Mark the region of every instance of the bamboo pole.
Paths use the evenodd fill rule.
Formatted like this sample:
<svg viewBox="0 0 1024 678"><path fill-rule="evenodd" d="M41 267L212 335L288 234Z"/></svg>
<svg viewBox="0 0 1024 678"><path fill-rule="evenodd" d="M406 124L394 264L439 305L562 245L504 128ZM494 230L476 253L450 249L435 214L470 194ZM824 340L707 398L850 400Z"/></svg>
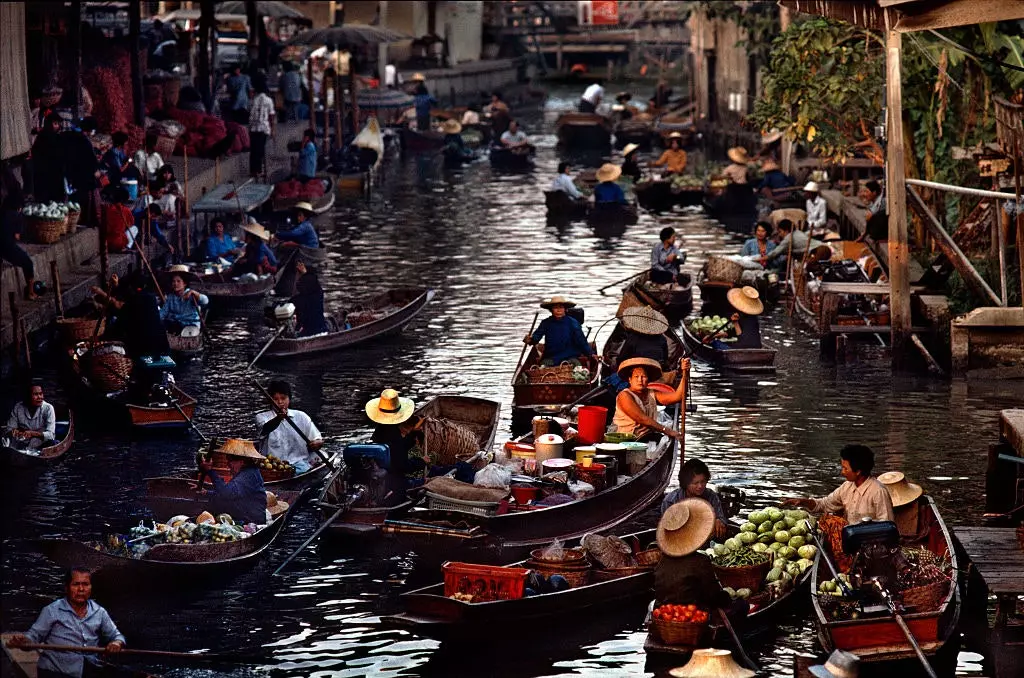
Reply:
<svg viewBox="0 0 1024 678"><path fill-rule="evenodd" d="M99 240L100 270L100 276L99 285L101 288L106 286L109 278L108 274L109 266L109 261L107 243L107 224L106 219L101 218L97 231Z"/></svg>
<svg viewBox="0 0 1024 678"><path fill-rule="evenodd" d="M183 218L185 222L186 235L185 246L185 253L187 258L191 256L191 220L189 196L189 165L187 149L183 144L184 166L184 211Z"/></svg>
<svg viewBox="0 0 1024 678"><path fill-rule="evenodd" d="M20 359L21 351L21 335L19 331L20 325L20 312L17 295L14 291L10 291L8 295L10 312L12 322L13 344L13 363L16 368Z"/></svg>
<svg viewBox="0 0 1024 678"><path fill-rule="evenodd" d="M25 318L21 317L19 320L19 328L15 328L16 332L20 329L22 337L25 353L26 366L30 371L32 367L31 348Z"/></svg>
<svg viewBox="0 0 1024 678"><path fill-rule="evenodd" d="M335 66L335 75L333 84L334 88L335 118L335 150L341 149L343 145L343 101L340 72L340 52L336 51Z"/></svg>
<svg viewBox="0 0 1024 678"><path fill-rule="evenodd" d="M56 311L60 319L64 319L65 313L63 303L60 278L58 265L56 260L52 260L50 264L51 274L51 278L53 282Z"/></svg>
<svg viewBox="0 0 1024 678"><path fill-rule="evenodd" d="M1007 272L1006 267L1006 248L1005 235L1002 228L1002 221L1000 217L1001 210L999 201L995 200L992 202L993 210L992 226L996 242L1000 276L1000 294L1004 307L1008 302Z"/></svg>
<svg viewBox="0 0 1024 678"><path fill-rule="evenodd" d="M315 100L312 57L307 58L307 89L309 109L309 116L310 128L314 133L313 135L314 143L316 138L316 129L317 129L315 117Z"/></svg>
<svg viewBox="0 0 1024 678"><path fill-rule="evenodd" d="M902 367L911 331L911 317L909 279L909 248L908 243L904 138L902 114L901 59L902 35L890 28L886 37L886 77L887 137L886 187L889 222L888 229L888 259L891 290L890 296L892 363L893 370L898 371Z"/></svg>
<svg viewBox="0 0 1024 678"><path fill-rule="evenodd" d="M1014 152L1014 175L1016 202L1016 243L1019 262L1020 279L1022 299L1022 304L1024 304L1024 220L1021 208L1022 206L1021 202L1020 157L1021 150L1018 142L1015 137Z"/></svg>

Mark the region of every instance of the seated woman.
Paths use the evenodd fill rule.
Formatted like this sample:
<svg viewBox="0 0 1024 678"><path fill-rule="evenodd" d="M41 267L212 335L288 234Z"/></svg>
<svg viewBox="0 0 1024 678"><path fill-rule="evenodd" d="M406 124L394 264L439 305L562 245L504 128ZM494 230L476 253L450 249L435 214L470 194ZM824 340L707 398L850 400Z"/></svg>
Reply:
<svg viewBox="0 0 1024 678"><path fill-rule="evenodd" d="M551 312L551 316L542 320L534 332L525 336L523 341L528 345L535 345L544 340L541 364L545 366L557 366L565 362L575 365L582 365L584 361L594 355L594 350L587 341L579 322L568 314L568 310L576 306L576 304L562 296L557 295L539 305Z"/></svg>
<svg viewBox="0 0 1024 678"><path fill-rule="evenodd" d="M443 141L445 153L465 157L471 157L473 154L472 150L467 146L461 134L462 126L457 120L449 119L442 124L442 131L444 135Z"/></svg>
<svg viewBox="0 0 1024 678"><path fill-rule="evenodd" d="M615 181L622 175L622 169L618 166L610 163L606 163L600 167L596 173L597 183L593 191L594 200L596 205L607 205L628 204L623 190Z"/></svg>
<svg viewBox="0 0 1024 678"><path fill-rule="evenodd" d="M676 389L670 393L655 392L648 388L649 383L661 379L662 369L657 361L647 358L633 358L620 363L617 372L619 378L628 382L628 387L621 391L616 398L616 407L612 423L617 432L633 434L638 440L656 440L659 434L668 435L678 440L682 438L682 433L661 424L657 420L657 405L669 405L683 402L689 376L690 360L684 357L680 362L681 378Z"/></svg>
<svg viewBox="0 0 1024 678"><path fill-rule="evenodd" d="M422 459L409 457L409 453L416 444L416 432L422 421L419 417L413 417L414 405L412 399L400 397L397 391L389 388L384 390L379 397L368 401L365 406L366 415L376 424L371 439L375 443L387 445L390 453L389 476L389 487L394 493L394 500L389 503L398 503L404 500L407 487L407 475L414 473L422 473L426 466Z"/></svg>
<svg viewBox="0 0 1024 678"><path fill-rule="evenodd" d="M625 146L623 150L624 161L621 167L621 172L623 176L630 177L634 182L639 182L642 177L642 171L639 164L637 156L638 145L634 143L630 143Z"/></svg>
<svg viewBox="0 0 1024 678"><path fill-rule="evenodd" d="M248 274L258 276L275 273L277 269L278 263L273 253L266 244L270 237L269 232L256 222L242 227L245 234L245 246L241 257L236 260L231 270L231 275L237 277Z"/></svg>
<svg viewBox="0 0 1024 678"><path fill-rule="evenodd" d="M682 135L678 132L672 132L669 137L669 148L664 151L658 160L651 163L651 167L665 166L667 174L684 174L687 164L687 154L682 148Z"/></svg>
<svg viewBox="0 0 1024 678"><path fill-rule="evenodd" d="M299 277L296 283L296 293L291 300L296 310L296 334L300 337L311 336L328 332L328 328L324 313L324 291L320 284L315 270L309 268L301 261L297 261L296 266L296 271Z"/></svg>
<svg viewBox="0 0 1024 678"><path fill-rule="evenodd" d="M716 539L722 541L727 535L727 521L720 498L717 493L707 487L711 474L706 464L698 459L688 459L679 470L679 487L666 495L661 505L661 513L664 514L671 506L688 498L696 498L705 500L711 505L714 511L715 518L712 536Z"/></svg>
<svg viewBox="0 0 1024 678"><path fill-rule="evenodd" d="M663 555L655 570L655 607L667 604L694 605L708 612L723 608L730 619L744 617L749 609L748 603L741 599L733 601L717 580L710 558L697 550L711 538L715 523L714 509L707 501L697 498L686 498L668 508L661 517L656 534L657 543Z"/></svg>
<svg viewBox="0 0 1024 678"><path fill-rule="evenodd" d="M763 312L764 308L756 288L745 286L741 288L734 288L728 291L727 298L730 304L736 311L730 318L730 325L718 333L711 345L720 350L762 348L759 330L759 315Z"/></svg>
<svg viewBox="0 0 1024 678"><path fill-rule="evenodd" d="M771 224L765 221L757 222L755 229L755 237L747 240L744 244L740 254L758 260L763 267L767 267L768 263L767 255L775 249L775 242L770 239L772 228Z"/></svg>
<svg viewBox="0 0 1024 678"><path fill-rule="evenodd" d="M892 502L894 516L897 527L902 538L907 541L911 542L920 540L926 537L931 526L927 524L922 524L918 508L918 499L923 495L923 489L920 485L907 481L905 474L899 471L891 471L877 475L877 479L887 490Z"/></svg>
<svg viewBox="0 0 1024 678"><path fill-rule="evenodd" d="M310 248L319 248L319 238L312 220L315 213L312 203L301 201L294 205L293 212L296 222L295 227L290 229L278 229L274 235L275 239L286 247L300 246Z"/></svg>
<svg viewBox="0 0 1024 678"><path fill-rule="evenodd" d="M205 261L215 261L222 259L230 262L243 253L243 246L234 240L232 236L225 232L225 223L222 217L214 217L211 226L211 234L206 240L204 246Z"/></svg>
<svg viewBox="0 0 1024 678"><path fill-rule="evenodd" d="M176 265L167 270L165 278L169 283L170 288L160 309L160 316L166 331L175 334L180 334L185 327L201 327L201 322L200 308L209 304L209 299L206 295L188 288L185 280L192 277L186 265Z"/></svg>
<svg viewBox="0 0 1024 678"><path fill-rule="evenodd" d="M36 451L53 443L55 439L56 423L55 411L52 405L46 402L43 387L38 384L30 384L25 391L23 400L14 406L9 417L0 442L3 446L22 451Z"/></svg>
<svg viewBox="0 0 1024 678"><path fill-rule="evenodd" d="M228 464L232 477L230 481L226 481L217 473L213 472L212 460L205 458L199 464L201 472L210 478L213 488L210 509L213 514L226 513L231 515L236 524L265 524L270 522L270 516L267 510L267 496L262 475L256 464L265 458L256 450L251 440L227 439L217 451L227 456Z"/></svg>

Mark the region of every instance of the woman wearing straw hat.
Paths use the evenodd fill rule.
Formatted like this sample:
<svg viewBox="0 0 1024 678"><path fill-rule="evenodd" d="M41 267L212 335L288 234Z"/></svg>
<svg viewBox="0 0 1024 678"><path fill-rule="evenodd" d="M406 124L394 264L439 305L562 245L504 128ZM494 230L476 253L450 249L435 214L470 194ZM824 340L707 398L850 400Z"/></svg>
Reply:
<svg viewBox="0 0 1024 678"><path fill-rule="evenodd" d="M684 174L687 164L687 154L682 148L682 135L678 132L672 132L669 136L669 148L664 151L658 160L651 163L651 167L666 166L666 174Z"/></svg>
<svg viewBox="0 0 1024 678"><path fill-rule="evenodd" d="M682 433L662 424L657 421L657 409L659 405L672 405L683 401L689 376L690 361L687 357L680 360L681 379L675 390L669 393L649 390L648 385L662 378L663 372L659 363L655 360L640 357L622 361L617 370L618 377L628 383L628 387L619 392L616 398L616 407L612 423L617 432L633 434L638 440L655 440L659 434L668 435L678 440L682 438Z"/></svg>
<svg viewBox="0 0 1024 678"><path fill-rule="evenodd" d="M444 146L443 151L446 158L450 158L460 159L471 158L473 154L472 150L467 147L461 134L462 128L462 124L458 121L454 119L448 119L442 125L442 131L445 135L443 141Z"/></svg>
<svg viewBox="0 0 1024 678"><path fill-rule="evenodd" d="M543 320L532 334L524 336L524 343L535 346L543 339L544 345L541 364L545 366L556 366L566 362L576 365L581 365L583 360L594 356L594 350L588 342L578 321L568 314L568 309L575 307L575 303L560 295L556 295L542 302L540 306L550 311L552 315Z"/></svg>
<svg viewBox="0 0 1024 678"><path fill-rule="evenodd" d="M623 189L615 182L622 174L621 168L611 163L606 163L597 170L596 177L598 181L593 190L593 196L595 204L604 205L627 204L626 198Z"/></svg>
<svg viewBox="0 0 1024 678"><path fill-rule="evenodd" d="M417 131L422 132L429 132L431 129L431 111L433 106L437 105L437 101L430 94L421 75L415 74L420 76L420 79L415 86L414 95L414 107L416 114L416 121Z"/></svg>
<svg viewBox="0 0 1024 678"><path fill-rule="evenodd" d="M667 339L664 334L669 329L669 323L662 314L647 306L627 308L622 315L621 322L626 335L619 353L619 362L638 357L654 359L666 370L669 356Z"/></svg>
<svg viewBox="0 0 1024 678"><path fill-rule="evenodd" d="M639 182L642 177L642 170L639 164L637 156L637 152L640 147L635 143L629 143L624 147L623 152L624 161L621 166L621 172L623 176L630 177L634 182Z"/></svg>
<svg viewBox="0 0 1024 678"><path fill-rule="evenodd" d="M205 295L188 287L187 282L194 282L199 279L190 272L187 265L173 265L163 273L165 290L169 286L168 292L163 303L160 308L160 316L166 331L179 335L187 327L201 327L200 309L209 304L209 298Z"/></svg>
<svg viewBox="0 0 1024 678"><path fill-rule="evenodd" d="M270 233L261 225L255 222L247 224L243 227L245 245L242 256L236 260L231 270L231 275L235 277L246 275L260 276L269 273L275 273L278 265L276 258L267 244L271 237Z"/></svg>
<svg viewBox="0 0 1024 678"><path fill-rule="evenodd" d="M406 476L411 473L422 472L425 467L424 461L418 458L410 459L408 454L416 444L417 432L421 428L422 418L413 416L415 406L411 398L401 397L396 390L389 388L381 392L380 396L367 402L364 409L368 418L376 424L371 439L373 443L388 445L390 457L388 471L391 477L389 487L396 495L396 503L403 501L407 487Z"/></svg>
<svg viewBox="0 0 1024 678"><path fill-rule="evenodd" d="M687 498L669 507L661 517L656 532L657 544L663 555L655 570L655 607L666 604L695 605L705 610L720 608L726 609L730 617L745 615L749 607L745 600L733 601L716 578L711 560L706 554L697 551L711 538L716 517L712 507L705 499Z"/></svg>
<svg viewBox="0 0 1024 678"><path fill-rule="evenodd" d="M755 288L748 286L730 289L727 294L727 300L736 311L730 318L730 324L717 334L711 345L720 350L754 348L762 348L759 327L759 315L764 311L764 307Z"/></svg>
<svg viewBox="0 0 1024 678"><path fill-rule="evenodd" d="M906 479L905 474L899 471L890 471L879 475L878 480L888 492L892 502L895 521L901 535L914 540L925 535L918 533L922 527L919 523L918 499L922 496L923 490L920 485L910 482ZM922 526L927 530L929 526Z"/></svg>
<svg viewBox="0 0 1024 678"><path fill-rule="evenodd" d="M256 449L252 441L239 439L227 439L217 451L227 456L228 464L231 474L231 481L226 481L217 473L213 472L212 460L204 457L199 464L202 473L210 478L213 486L213 495L211 503L212 513L228 513L239 524L264 524L268 522L267 505L267 498L262 475L256 463L265 459Z"/></svg>
<svg viewBox="0 0 1024 678"><path fill-rule="evenodd" d="M747 173L750 159L745 148L741 147L734 147L727 150L727 156L732 163L723 171L723 175L729 180L731 184L748 184Z"/></svg>
<svg viewBox="0 0 1024 678"><path fill-rule="evenodd" d="M286 247L297 245L310 248L319 248L319 240L317 232L312 221L312 217L315 213L312 204L306 201L299 201L293 208L296 224L293 229L280 229L275 232L274 238Z"/></svg>

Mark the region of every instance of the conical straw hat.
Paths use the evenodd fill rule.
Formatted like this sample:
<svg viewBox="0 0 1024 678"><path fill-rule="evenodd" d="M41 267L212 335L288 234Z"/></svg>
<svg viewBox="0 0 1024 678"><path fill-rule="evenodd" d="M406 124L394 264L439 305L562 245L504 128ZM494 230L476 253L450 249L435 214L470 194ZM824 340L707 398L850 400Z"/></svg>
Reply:
<svg viewBox="0 0 1024 678"><path fill-rule="evenodd" d="M749 163L749 157L745 148L741 147L734 147L727 150L727 155L733 162L744 165Z"/></svg>
<svg viewBox="0 0 1024 678"><path fill-rule="evenodd" d="M883 484L890 495L892 502L894 508L914 502L923 494L923 490L921 486L907 481L904 473L897 471L890 471L879 475L878 480Z"/></svg>
<svg viewBox="0 0 1024 678"><path fill-rule="evenodd" d="M272 491L266 491L267 503L267 509L273 518L287 511L290 506L286 501L279 499Z"/></svg>
<svg viewBox="0 0 1024 678"><path fill-rule="evenodd" d="M262 460L264 458L256 449L252 440L236 439L226 439L216 451L226 455L244 458Z"/></svg>
<svg viewBox="0 0 1024 678"><path fill-rule="evenodd" d="M709 649L697 649L693 651L691 659L685 666L672 669L668 673L675 678L751 678L756 675L754 671L739 666L732 657L731 652L726 650L711 648Z"/></svg>
<svg viewBox="0 0 1024 678"><path fill-rule="evenodd" d="M575 307L576 303L561 295L554 295L549 299L544 301L539 305L543 308L550 310L553 306L558 305L564 306L566 309Z"/></svg>
<svg viewBox="0 0 1024 678"><path fill-rule="evenodd" d="M714 510L707 501L697 498L688 498L669 507L663 515L657 527L656 538L659 547L664 554L675 557L685 556L697 550L710 538L715 521ZM717 675L715 674L692 674L696 675Z"/></svg>
<svg viewBox="0 0 1024 678"><path fill-rule="evenodd" d="M625 310L622 316L622 323L626 329L643 334L652 335L660 335L668 330L669 324L665 316L648 306L641 307L631 307Z"/></svg>
<svg viewBox="0 0 1024 678"><path fill-rule="evenodd" d="M748 315L760 315L764 310L764 306L759 297L759 293L755 288L748 286L730 289L727 294L727 299L732 306L737 310Z"/></svg>
<svg viewBox="0 0 1024 678"><path fill-rule="evenodd" d="M269 241L271 237L270 232L257 222L256 222L245 225L242 230L259 238L264 241Z"/></svg>
<svg viewBox="0 0 1024 678"><path fill-rule="evenodd" d="M596 173L596 177L599 182L605 182L614 181L620 177L622 172L620 167L611 163L606 163L599 168Z"/></svg>
<svg viewBox="0 0 1024 678"><path fill-rule="evenodd" d="M643 367L647 373L649 382L654 382L661 378L663 372L659 363L655 360L648 358L632 358L624 361L618 366L617 371L619 377L625 380L629 379L632 372L635 367Z"/></svg>
<svg viewBox="0 0 1024 678"><path fill-rule="evenodd" d="M450 119L445 121L442 125L442 131L447 134L459 134L462 130L462 126L460 122L454 119Z"/></svg>

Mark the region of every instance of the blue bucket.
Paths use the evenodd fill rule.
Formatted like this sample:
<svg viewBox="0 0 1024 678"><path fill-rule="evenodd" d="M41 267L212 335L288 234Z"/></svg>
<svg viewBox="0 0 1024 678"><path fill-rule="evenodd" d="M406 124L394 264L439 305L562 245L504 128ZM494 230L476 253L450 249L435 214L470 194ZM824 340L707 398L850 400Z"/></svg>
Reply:
<svg viewBox="0 0 1024 678"><path fill-rule="evenodd" d="M138 200L138 181L134 179L122 179L121 185L128 191L129 197L133 200Z"/></svg>

